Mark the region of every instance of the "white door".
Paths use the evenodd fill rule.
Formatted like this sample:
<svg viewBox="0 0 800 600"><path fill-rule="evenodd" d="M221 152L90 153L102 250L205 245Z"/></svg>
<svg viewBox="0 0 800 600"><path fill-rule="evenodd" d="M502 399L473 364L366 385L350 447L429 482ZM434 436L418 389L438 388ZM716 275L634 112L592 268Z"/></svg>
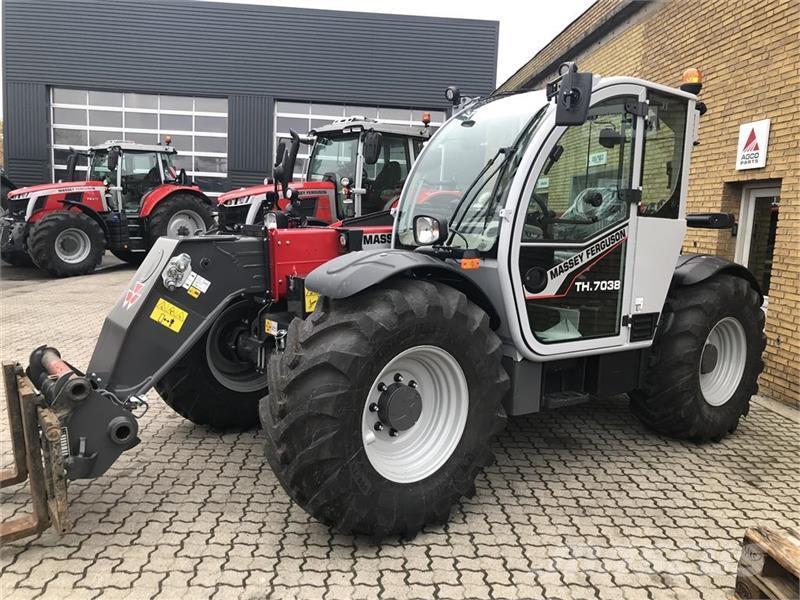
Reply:
<svg viewBox="0 0 800 600"><path fill-rule="evenodd" d="M766 307L769 292L773 255L780 203L780 188L775 186L765 187L748 186L743 191L738 229L735 261L750 269L758 281L765 296L764 306Z"/></svg>

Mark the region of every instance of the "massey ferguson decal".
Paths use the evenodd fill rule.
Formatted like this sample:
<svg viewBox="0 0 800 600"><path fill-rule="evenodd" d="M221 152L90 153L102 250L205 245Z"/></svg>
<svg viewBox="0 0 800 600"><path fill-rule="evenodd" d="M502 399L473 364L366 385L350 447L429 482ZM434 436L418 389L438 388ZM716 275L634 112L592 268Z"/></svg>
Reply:
<svg viewBox="0 0 800 600"><path fill-rule="evenodd" d="M141 296L141 292L144 286L142 282L137 281L129 288L125 294L123 302L123 308L127 310L132 306L139 300Z"/></svg>
<svg viewBox="0 0 800 600"><path fill-rule="evenodd" d="M564 296L568 294L578 276L590 268L627 240L629 229L627 223L625 226L612 232L549 269L547 273L547 286L539 292L534 294L526 291L526 300L544 299Z"/></svg>
<svg viewBox="0 0 800 600"><path fill-rule="evenodd" d="M364 233L362 243L363 249L374 249L384 247L389 248L392 238L392 233Z"/></svg>

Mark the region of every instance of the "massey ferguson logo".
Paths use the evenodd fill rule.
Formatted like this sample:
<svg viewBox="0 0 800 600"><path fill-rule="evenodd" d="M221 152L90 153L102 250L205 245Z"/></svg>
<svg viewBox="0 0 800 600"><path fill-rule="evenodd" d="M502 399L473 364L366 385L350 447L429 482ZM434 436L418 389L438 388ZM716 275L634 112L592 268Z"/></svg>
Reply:
<svg viewBox="0 0 800 600"><path fill-rule="evenodd" d="M141 291L144 286L143 282L135 282L127 291L124 298L123 303L123 308L127 310L136 303L140 299L141 295Z"/></svg>
<svg viewBox="0 0 800 600"><path fill-rule="evenodd" d="M362 246L372 246L383 245L387 246L391 244L392 233L375 233L371 234L363 234Z"/></svg>

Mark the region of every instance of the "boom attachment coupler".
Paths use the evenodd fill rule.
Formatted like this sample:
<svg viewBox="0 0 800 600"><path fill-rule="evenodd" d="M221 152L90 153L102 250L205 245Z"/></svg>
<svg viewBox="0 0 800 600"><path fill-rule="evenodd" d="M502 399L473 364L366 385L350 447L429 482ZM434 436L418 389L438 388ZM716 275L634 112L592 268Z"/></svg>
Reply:
<svg viewBox="0 0 800 600"><path fill-rule="evenodd" d="M117 398L63 360L57 350L43 345L31 354L29 367L25 372L18 363L2 363L7 403L8 421L13 450L14 466L0 472L0 488L29 481L33 509L32 514L0 523L0 543L36 534L52 526L62 535L72 527L68 515L67 480L93 478L103 474L122 452L139 443L137 418Z"/></svg>

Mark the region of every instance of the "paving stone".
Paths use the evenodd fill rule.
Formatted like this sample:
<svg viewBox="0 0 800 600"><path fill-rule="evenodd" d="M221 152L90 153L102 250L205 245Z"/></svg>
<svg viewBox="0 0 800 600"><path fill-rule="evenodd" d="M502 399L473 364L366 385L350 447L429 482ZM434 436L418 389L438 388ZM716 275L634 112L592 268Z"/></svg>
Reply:
<svg viewBox="0 0 800 600"><path fill-rule="evenodd" d="M624 396L511 420L492 447L498 461L478 477L475 497L455 506L449 526L430 527L410 541L387 540L382 544L332 532L309 517L286 495L264 461L259 431L220 434L191 424L172 412L153 392L149 393L150 409L140 423L141 444L123 455L103 478L70 484L74 532L61 538L51 532L0 547L0 587L4 597L20 600L37 597L65 600L106 597L136 600L155 598L345 598L650 598L654 600L731 597L744 528L757 524L779 526L798 525L800 426L756 403L735 434L716 444L697 446L652 435L632 416ZM0 282L0 356L25 359L31 349L45 342L60 348L74 365L86 366L105 315L135 271L124 266L83 277L57 280L27 278L24 271L4 268ZM29 509L25 488L2 489L4 518ZM0 468L9 465L10 448L0 435ZM6 431L5 415L1 415L0 431Z"/></svg>

